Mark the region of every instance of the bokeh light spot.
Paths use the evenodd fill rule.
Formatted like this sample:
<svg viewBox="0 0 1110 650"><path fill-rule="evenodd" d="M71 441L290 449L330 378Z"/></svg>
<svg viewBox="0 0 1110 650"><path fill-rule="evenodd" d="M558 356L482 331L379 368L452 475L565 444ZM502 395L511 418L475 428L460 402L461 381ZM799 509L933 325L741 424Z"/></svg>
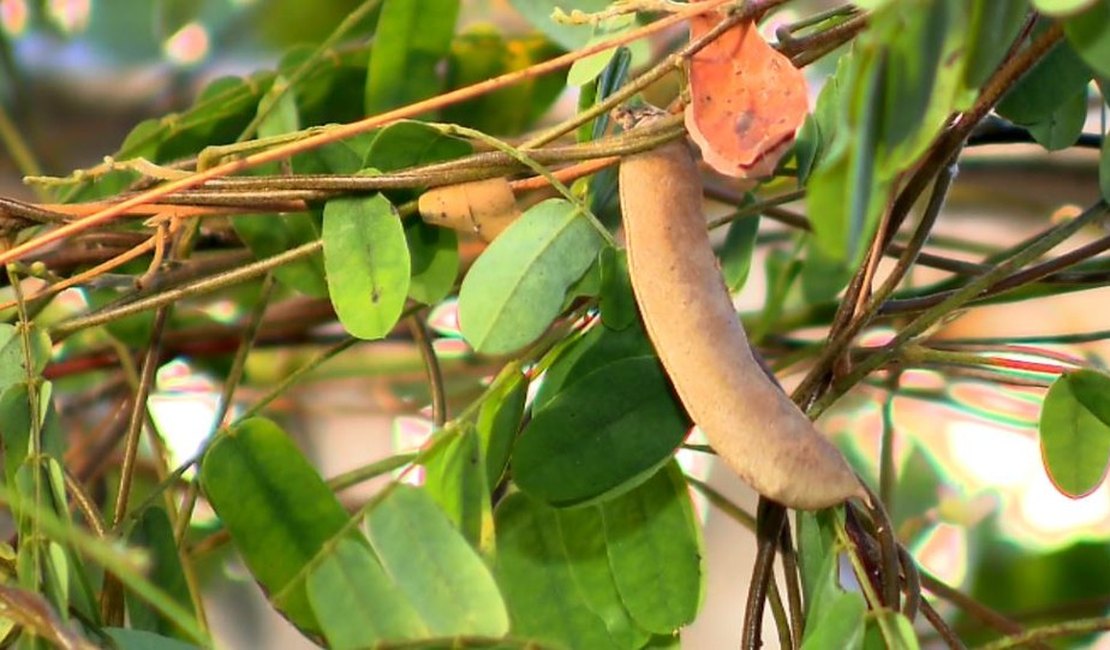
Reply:
<svg viewBox="0 0 1110 650"><path fill-rule="evenodd" d="M0 0L0 27L9 34L16 36L20 34L26 29L28 21L28 8L25 0Z"/></svg>
<svg viewBox="0 0 1110 650"><path fill-rule="evenodd" d="M87 28L91 14L91 0L51 0L48 9L51 20L64 32L68 34L73 34L81 32Z"/></svg>
<svg viewBox="0 0 1110 650"><path fill-rule="evenodd" d="M204 26L194 21L185 25L163 43L163 49L165 56L174 63L185 66L196 64L206 57L210 49L210 41L208 33Z"/></svg>

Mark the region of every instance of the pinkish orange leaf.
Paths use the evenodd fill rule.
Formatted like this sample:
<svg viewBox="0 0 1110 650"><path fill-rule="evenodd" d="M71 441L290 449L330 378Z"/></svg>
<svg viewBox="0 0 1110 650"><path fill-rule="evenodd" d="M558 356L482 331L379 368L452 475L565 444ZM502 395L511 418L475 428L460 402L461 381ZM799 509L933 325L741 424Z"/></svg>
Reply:
<svg viewBox="0 0 1110 650"><path fill-rule="evenodd" d="M722 174L739 178L768 176L788 148L808 112L807 89L803 74L784 56L772 48L760 35L753 22L746 21L727 31L691 59L689 79L691 102L686 108L685 122L691 136L701 149L704 161ZM696 39L711 30L722 18L720 14L708 13L690 19L691 40Z"/></svg>

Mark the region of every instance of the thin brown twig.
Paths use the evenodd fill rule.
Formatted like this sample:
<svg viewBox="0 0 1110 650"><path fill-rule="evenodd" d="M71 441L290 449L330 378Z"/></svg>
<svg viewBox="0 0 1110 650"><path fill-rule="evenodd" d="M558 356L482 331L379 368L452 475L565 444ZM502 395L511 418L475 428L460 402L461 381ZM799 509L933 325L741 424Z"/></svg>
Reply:
<svg viewBox="0 0 1110 650"><path fill-rule="evenodd" d="M140 205L147 204L174 193L198 186L212 179L237 173L269 162L273 162L360 134L396 121L448 106L570 65L576 60L643 37L717 8L729 0L706 0L648 25L574 52L516 71L354 122L325 129L299 139L253 154L228 161L152 188L103 210L29 240L0 253L0 264L7 264L47 245L109 221ZM760 3L748 3L747 7L766 8L780 3L784 0L766 0Z"/></svg>
<svg viewBox="0 0 1110 650"><path fill-rule="evenodd" d="M416 312L408 318L409 328L414 342L420 352L431 394L432 421L435 428L440 430L448 420L445 389L442 372L429 330L420 313Z"/></svg>
<svg viewBox="0 0 1110 650"><path fill-rule="evenodd" d="M950 586L938 578L927 572L921 570L920 575L922 585L925 589L962 610L975 619L1004 634L1009 635L1023 634L1026 629L1019 623L957 589ZM1047 650L1047 645L1038 643L1036 647Z"/></svg>

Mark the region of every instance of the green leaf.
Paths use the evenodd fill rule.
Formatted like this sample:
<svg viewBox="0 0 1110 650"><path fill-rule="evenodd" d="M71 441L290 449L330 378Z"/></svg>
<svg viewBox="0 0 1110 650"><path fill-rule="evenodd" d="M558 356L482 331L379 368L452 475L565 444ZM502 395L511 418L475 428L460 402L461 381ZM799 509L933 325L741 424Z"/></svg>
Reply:
<svg viewBox="0 0 1110 650"><path fill-rule="evenodd" d="M628 489L649 476L668 460L685 437L689 427L685 414L672 395L666 378L655 356L640 356L619 360L601 367L570 385L535 415L516 442L512 461L513 475L520 489L550 504L569 505L605 495L615 490Z"/></svg>
<svg viewBox="0 0 1110 650"><path fill-rule="evenodd" d="M232 227L257 260L265 259L320 238L319 224L313 214L303 212L283 214L251 214L231 217ZM327 284L322 254L316 254L278 267L274 272L276 278L285 285L308 296L321 298L327 296Z"/></svg>
<svg viewBox="0 0 1110 650"><path fill-rule="evenodd" d="M1009 89L995 109L1002 116L1019 125L1028 125L1044 121L1064 103L1070 100L1087 85L1091 78L1091 71L1067 41L1061 41Z"/></svg>
<svg viewBox="0 0 1110 650"><path fill-rule="evenodd" d="M817 166L810 176L807 188L807 209L812 218L815 243L829 260L850 262L860 256L866 242L874 228L888 187L877 175L876 158L882 107L881 82L886 72L881 65L873 64L860 73L864 84L852 89L861 95L862 108L852 130L840 130L832 150Z"/></svg>
<svg viewBox="0 0 1110 650"><path fill-rule="evenodd" d="M628 272L627 252L611 247L604 247L599 255L600 278L601 282L599 302L600 314L605 327L616 330L622 330L633 324L638 319L638 312Z"/></svg>
<svg viewBox="0 0 1110 650"><path fill-rule="evenodd" d="M563 200L553 199L539 203L528 210L498 237L475 262L463 282L459 298L459 322L464 337L479 353L502 354L515 351L532 342L543 333L559 313L569 287L582 276L595 260L603 241L590 220L573 205Z"/></svg>
<svg viewBox="0 0 1110 650"><path fill-rule="evenodd" d="M374 141L379 134L377 130L356 135L295 156L292 160L294 169L298 173L307 174L311 173L356 174L369 166L367 163L368 153Z"/></svg>
<svg viewBox="0 0 1110 650"><path fill-rule="evenodd" d="M807 620L806 631L801 648L805 650L822 650L826 648L841 648L846 650L858 648L862 645L865 627L866 602L862 595L856 592L839 592L831 599L820 618L813 622Z"/></svg>
<svg viewBox="0 0 1110 650"><path fill-rule="evenodd" d="M605 327L593 327L561 353L545 373L532 405L533 412L538 412L548 406L552 399L589 373L613 362L632 357L649 356L654 354L653 348L638 320L632 326L623 330L615 330Z"/></svg>
<svg viewBox="0 0 1110 650"><path fill-rule="evenodd" d="M642 627L655 633L669 633L694 620L703 596L703 545L687 487L677 463L672 462L636 489L601 504L610 563L618 590L632 618Z"/></svg>
<svg viewBox="0 0 1110 650"><path fill-rule="evenodd" d="M377 339L385 337L397 323L403 311L410 283L410 257L403 227L395 208L380 193L370 197L333 198L324 206L323 249L330 297L342 324L352 335L365 339Z"/></svg>
<svg viewBox="0 0 1110 650"><path fill-rule="evenodd" d="M459 11L459 0L384 0L375 33L373 54L369 63L365 95L365 112L371 115L433 96L441 90L441 81L437 69L439 62L448 54Z"/></svg>
<svg viewBox="0 0 1110 650"><path fill-rule="evenodd" d="M727 286L731 292L737 292L742 289L748 277L757 237L760 218L756 216L734 220L729 226L721 255L721 262L722 272Z"/></svg>
<svg viewBox="0 0 1110 650"><path fill-rule="evenodd" d="M23 339L19 326L0 322L0 392L15 383L25 382L31 377L40 376L51 356L51 343L49 337L42 329L32 326L29 338L31 343L32 365L28 368Z"/></svg>
<svg viewBox="0 0 1110 650"><path fill-rule="evenodd" d="M258 137L271 137L294 132L300 129L300 118L295 99L295 94L288 87L288 80L279 74L274 80L269 90L260 100L257 113L265 116L259 124L258 129Z"/></svg>
<svg viewBox="0 0 1110 650"><path fill-rule="evenodd" d="M1067 39L1082 59L1101 76L1110 76L1110 0L1094 0L1089 2L1086 10L1064 20L1064 28Z"/></svg>
<svg viewBox="0 0 1110 650"><path fill-rule="evenodd" d="M854 266L848 262L831 259L823 252L821 248L813 244L811 239L807 248L804 264L801 269L801 279L802 293L806 302L812 305L818 304L832 300L844 289L854 273Z"/></svg>
<svg viewBox="0 0 1110 650"><path fill-rule="evenodd" d="M611 59L601 71L596 79L580 89L578 101L579 112L584 111L604 101L627 83L632 60L632 52L628 46L619 46L615 51ZM607 202L608 196L615 188L614 170L609 169L607 174L601 175L596 174L590 181L590 196L591 208L595 213L600 211ZM611 120L609 114L603 114L583 124L577 129L576 140L581 143L596 140L603 137L608 131Z"/></svg>
<svg viewBox="0 0 1110 650"><path fill-rule="evenodd" d="M607 542L601 508L591 507L556 510L560 536L565 549L571 572L586 604L604 623L612 640L621 648L640 648L647 642L649 634L633 621L620 596L610 565Z"/></svg>
<svg viewBox="0 0 1110 650"><path fill-rule="evenodd" d="M458 238L454 230L431 226L420 220L413 220L403 228L409 250L412 274L409 289L409 297L428 305L436 305L449 295L454 286L459 270Z"/></svg>
<svg viewBox="0 0 1110 650"><path fill-rule="evenodd" d="M505 368L495 381L493 391L481 405L476 423L476 428L480 439L485 460L487 485L492 489L499 483L508 464L511 450L521 424L529 385L526 377L519 365L511 364Z"/></svg>
<svg viewBox="0 0 1110 650"><path fill-rule="evenodd" d="M878 137L885 147L892 149L913 136L921 127L934 92L948 29L947 0L917 0L913 2L902 2L890 5L890 10L872 18L871 27L885 39L886 52L883 60L884 79L881 86L885 96L880 119L883 125ZM888 24L874 24L881 21Z"/></svg>
<svg viewBox="0 0 1110 650"><path fill-rule="evenodd" d="M867 650L918 650L919 644L911 622L901 613L883 609L875 611L872 617L868 617L864 636L863 647Z"/></svg>
<svg viewBox="0 0 1110 650"><path fill-rule="evenodd" d="M915 520L920 521L933 509L939 505L943 479L938 460L923 446L915 442L898 473L898 480L893 497L894 504L887 504L893 516L896 533L908 536L905 541L911 542L918 530L904 530L904 524Z"/></svg>
<svg viewBox="0 0 1110 650"><path fill-rule="evenodd" d="M468 142L446 135L440 131L425 124L413 121L402 121L390 125L379 132L370 146L366 158L366 166L385 172L389 172L432 163L456 159L472 152L472 147Z"/></svg>
<svg viewBox="0 0 1110 650"><path fill-rule="evenodd" d="M1032 0L1033 7L1043 13L1053 16L1068 16L1086 10L1100 0Z"/></svg>
<svg viewBox="0 0 1110 650"><path fill-rule="evenodd" d="M428 636L428 630L415 609L385 573L374 554L366 544L355 539L341 538L336 545L311 571L306 580L308 598L331 648L358 648L373 647L379 643L419 639Z"/></svg>
<svg viewBox="0 0 1110 650"><path fill-rule="evenodd" d="M173 527L164 509L153 505L142 512L129 536L130 543L147 551L151 563L147 571L147 577L187 612L191 609L192 603L174 535ZM178 638L187 638L184 632L176 627L169 618L158 612L138 597L129 594L126 600L129 622L132 627Z"/></svg>
<svg viewBox="0 0 1110 650"><path fill-rule="evenodd" d="M498 637L508 633L508 615L494 579L477 554L424 491L399 484L370 512L367 521L370 538L386 572L412 604L434 636L468 635Z"/></svg>
<svg viewBox="0 0 1110 650"><path fill-rule="evenodd" d="M1037 142L1047 150L1052 151L1068 148L1076 142L1082 132L1087 115L1087 93L1085 87L1072 98L1059 105L1046 119L1026 126Z"/></svg>
<svg viewBox="0 0 1110 650"><path fill-rule="evenodd" d="M199 650L198 646L186 643L176 639L163 636L143 630L107 627L102 629L113 641L117 650Z"/></svg>
<svg viewBox="0 0 1110 650"><path fill-rule="evenodd" d="M32 409L27 380L9 385L0 394L0 434L2 438L4 453L4 469L8 484L15 486L15 478L21 467L31 462L29 455L32 429ZM37 417L40 430L42 453L59 459L64 455L65 445L57 413L52 404L52 382L42 382L38 387L38 404Z"/></svg>
<svg viewBox="0 0 1110 650"><path fill-rule="evenodd" d="M270 594L284 593L282 600L273 604L302 629L317 630L317 623L308 602L304 584L290 584L302 569L348 522L347 512L293 442L274 422L261 418L250 418L232 427L229 433L213 442L203 460L199 479L209 501L227 529L251 572Z"/></svg>
<svg viewBox="0 0 1110 650"><path fill-rule="evenodd" d="M1050 479L1060 492L1072 498L1078 498L1089 494L1103 482L1110 459L1110 424L1099 417L1110 411L1110 378L1089 369L1063 375L1053 383L1044 400L1039 426L1042 457ZM1096 413L1088 405L1098 409Z"/></svg>
<svg viewBox="0 0 1110 650"><path fill-rule="evenodd" d="M31 432L31 424L32 420L27 381L9 384L0 394L0 430L4 452L4 466L7 485L14 486L17 473L27 457Z"/></svg>
<svg viewBox="0 0 1110 650"><path fill-rule="evenodd" d="M994 72L1017 37L1030 9L1027 0L973 0L965 5L968 33L966 38L967 52L967 60L964 75L964 83L967 88L979 89Z"/></svg>
<svg viewBox="0 0 1110 650"><path fill-rule="evenodd" d="M427 493L474 548L483 549L492 535L492 518L489 489L486 479L486 470L477 430L465 425L459 433L453 435L430 453L424 463L426 473L424 487Z"/></svg>
<svg viewBox="0 0 1110 650"><path fill-rule="evenodd" d="M567 78L567 85L580 87L593 81L608 65L616 53L618 48L614 47L577 60L572 65L568 71ZM608 18L594 24L592 34L585 47L599 43L612 38L631 29L635 26L635 18L631 13Z"/></svg>
<svg viewBox="0 0 1110 650"><path fill-rule="evenodd" d="M824 510L816 512L798 512L797 517L799 564L807 624L806 631L823 615L842 590L839 585L839 554L836 529L844 514L833 510Z"/></svg>
<svg viewBox="0 0 1110 650"><path fill-rule="evenodd" d="M833 145L843 142L845 138L836 136L840 132L848 128L847 112L848 98L860 68L856 64L857 56L840 56L834 75L829 76L819 93L813 112L809 115L799 131L795 148L798 167L798 181L800 185L807 185L812 172L818 165L832 150Z"/></svg>
<svg viewBox="0 0 1110 650"><path fill-rule="evenodd" d="M576 0L571 6L563 0L510 0L511 5L534 26L563 48L567 50L579 49L585 46L592 36L591 30L585 25L570 25L557 22L551 18L557 8L576 9L586 13L599 12L607 7L611 0Z"/></svg>
<svg viewBox="0 0 1110 650"><path fill-rule="evenodd" d="M1110 426L1110 376L1103 372L1084 369L1067 374L1068 380L1072 393L1081 405L1106 425Z"/></svg>
<svg viewBox="0 0 1110 650"><path fill-rule="evenodd" d="M571 560L563 543L556 512L522 493L513 493L504 498L495 511L498 550L495 560L496 574L509 606L514 635L568 648L585 648L600 650L619 648L610 636L603 620L591 610L571 568Z"/></svg>

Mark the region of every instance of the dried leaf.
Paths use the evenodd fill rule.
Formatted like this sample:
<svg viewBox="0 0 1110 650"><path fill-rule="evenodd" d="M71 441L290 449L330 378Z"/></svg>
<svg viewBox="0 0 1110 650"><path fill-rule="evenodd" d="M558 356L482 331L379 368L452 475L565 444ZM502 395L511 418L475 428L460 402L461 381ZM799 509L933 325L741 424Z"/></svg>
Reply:
<svg viewBox="0 0 1110 650"><path fill-rule="evenodd" d="M691 136L701 149L703 158L713 168L723 174L739 178L768 176L792 142L808 111L807 88L803 74L786 57L770 47L760 34L752 21L746 21L725 32L691 59L689 77L691 101L686 108L686 126ZM719 14L707 13L690 20L691 39L695 40L711 30L722 18Z"/></svg>

